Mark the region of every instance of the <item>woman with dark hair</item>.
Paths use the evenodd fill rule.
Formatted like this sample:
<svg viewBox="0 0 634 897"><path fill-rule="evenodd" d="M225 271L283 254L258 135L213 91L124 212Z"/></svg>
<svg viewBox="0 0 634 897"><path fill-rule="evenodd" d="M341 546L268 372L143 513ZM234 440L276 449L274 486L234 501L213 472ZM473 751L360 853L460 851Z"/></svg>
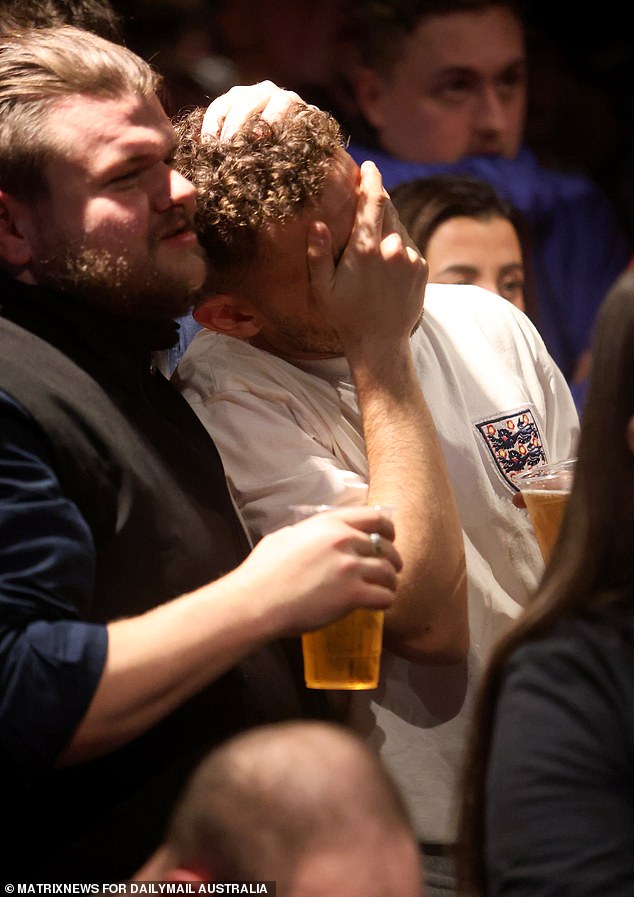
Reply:
<svg viewBox="0 0 634 897"><path fill-rule="evenodd" d="M401 183L391 191L391 197L401 220L429 264L429 282L474 284L501 295L530 316L536 322L534 291L529 264L529 240L527 226L520 212L498 194L493 186L480 179L459 175L434 175Z"/></svg>
<svg viewBox="0 0 634 897"><path fill-rule="evenodd" d="M575 481L559 538L535 600L495 650L480 695L467 764L461 824L461 895L518 897L632 897L634 885L634 273L623 274L608 295L599 313L594 349L594 366L582 427Z"/></svg>

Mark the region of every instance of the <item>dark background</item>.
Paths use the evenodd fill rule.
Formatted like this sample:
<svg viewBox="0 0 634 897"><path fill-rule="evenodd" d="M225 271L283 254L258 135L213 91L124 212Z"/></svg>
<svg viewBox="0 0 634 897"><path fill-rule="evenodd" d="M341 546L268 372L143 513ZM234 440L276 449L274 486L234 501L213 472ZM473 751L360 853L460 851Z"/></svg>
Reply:
<svg viewBox="0 0 634 897"><path fill-rule="evenodd" d="M346 105L337 80L338 54L336 37L344 0L121 0L112 3L122 15L126 42L166 76L171 99L168 111L172 114L189 105L204 104L234 84L246 84L267 78L336 113ZM529 40L529 103L526 142L544 164L566 171L582 172L596 181L611 198L634 243L634 42L626 5L607 0L595 6L531 0L526 5Z"/></svg>
<svg viewBox="0 0 634 897"><path fill-rule="evenodd" d="M634 37L626 5L608 1L581 9L570 3L565 14L559 10L564 4L539 2L528 3L529 36L529 58L531 65L527 143L546 164L569 170L580 170L599 182L612 198L630 234L634 236Z"/></svg>

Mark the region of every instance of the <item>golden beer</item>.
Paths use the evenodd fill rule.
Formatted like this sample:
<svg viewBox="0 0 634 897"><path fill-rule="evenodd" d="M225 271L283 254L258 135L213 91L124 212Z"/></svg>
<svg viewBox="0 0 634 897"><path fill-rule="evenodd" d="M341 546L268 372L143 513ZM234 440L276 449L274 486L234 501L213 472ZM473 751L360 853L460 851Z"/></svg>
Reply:
<svg viewBox="0 0 634 897"><path fill-rule="evenodd" d="M576 459L568 459L552 464L539 466L517 478L516 483L520 490L527 508L539 547L545 562L549 560L552 550L557 539L566 507L572 487Z"/></svg>
<svg viewBox="0 0 634 897"><path fill-rule="evenodd" d="M302 634L302 643L305 684L309 688L348 690L374 689L378 684L380 671L384 617L384 610L357 608L336 621L316 630ZM292 505L292 509L295 522L325 511L332 510L334 506L324 505ZM377 506L385 515L391 515L394 508Z"/></svg>
<svg viewBox="0 0 634 897"><path fill-rule="evenodd" d="M382 610L361 609L352 611L337 621L317 630L302 635L305 683L310 688L358 690L376 688L379 680L384 614Z"/></svg>
<svg viewBox="0 0 634 897"><path fill-rule="evenodd" d="M569 497L569 491L531 491L525 490L522 492L538 543L544 560L548 561L559 532L564 513Z"/></svg>

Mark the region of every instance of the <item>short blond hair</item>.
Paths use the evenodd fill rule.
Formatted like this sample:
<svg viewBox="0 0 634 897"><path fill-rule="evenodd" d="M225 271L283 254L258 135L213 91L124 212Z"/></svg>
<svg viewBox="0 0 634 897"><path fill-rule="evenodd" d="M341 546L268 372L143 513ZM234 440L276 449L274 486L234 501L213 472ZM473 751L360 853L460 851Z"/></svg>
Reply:
<svg viewBox="0 0 634 897"><path fill-rule="evenodd" d="M45 190L44 163L54 150L52 131L46 125L56 103L67 96L78 95L107 98L132 93L147 96L156 93L161 79L146 62L126 48L85 30L65 25L20 31L0 37L0 188L19 195L32 196Z"/></svg>

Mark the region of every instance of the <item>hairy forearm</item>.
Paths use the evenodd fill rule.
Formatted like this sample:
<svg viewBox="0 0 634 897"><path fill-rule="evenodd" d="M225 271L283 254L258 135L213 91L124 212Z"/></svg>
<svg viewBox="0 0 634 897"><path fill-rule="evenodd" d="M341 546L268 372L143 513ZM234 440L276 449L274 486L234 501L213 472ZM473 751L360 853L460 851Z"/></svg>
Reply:
<svg viewBox="0 0 634 897"><path fill-rule="evenodd" d="M139 616L108 624L108 652L103 672L89 708L57 762L61 765L78 763L112 751L134 739L262 645L277 638L318 628L356 607L389 608L393 602L401 560L392 543L394 532L392 522L374 508L365 507L342 508L327 515L317 515L295 526L283 527L263 538L239 567L216 581ZM379 532L386 548L380 560L367 552L369 532Z"/></svg>
<svg viewBox="0 0 634 897"><path fill-rule="evenodd" d="M332 241L326 228L316 221L309 235L308 255L312 290L325 315L338 332L355 382L362 420L369 471L369 501L394 506L397 545L404 563L395 603L386 616L386 643L401 654L416 659L455 661L464 655L468 642L468 631L462 531L441 448L415 372L408 340L422 313L427 266L402 225L383 187L377 167L367 162L361 167L356 217L346 249L335 272L332 260Z"/></svg>
<svg viewBox="0 0 634 897"><path fill-rule="evenodd" d="M67 748L58 759L58 765L74 764L110 752L140 735L201 689L228 670L252 648L262 643L267 637L264 621L258 616L253 603L240 600L240 595L232 591L232 574L213 584L149 611L141 616L117 621L108 625L108 655L99 685L89 708Z"/></svg>
<svg viewBox="0 0 634 897"><path fill-rule="evenodd" d="M400 351L371 356L366 352L360 362L351 361L363 423L369 470L369 503L393 506L397 545L403 561L396 602L386 615L386 644L395 652L414 659L453 661L463 656L468 646L468 631L465 563L461 525L443 454L434 424L415 373L408 346L403 346Z"/></svg>

